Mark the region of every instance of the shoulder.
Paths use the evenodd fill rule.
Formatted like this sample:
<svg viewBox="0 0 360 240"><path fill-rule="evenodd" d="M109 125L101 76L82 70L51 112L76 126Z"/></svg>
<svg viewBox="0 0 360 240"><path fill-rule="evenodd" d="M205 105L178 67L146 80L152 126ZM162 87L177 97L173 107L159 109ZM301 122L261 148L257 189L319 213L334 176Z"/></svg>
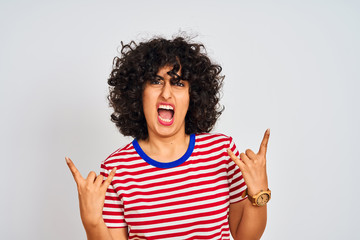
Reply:
<svg viewBox="0 0 360 240"><path fill-rule="evenodd" d="M115 165L113 164L119 163L119 161L125 160L132 156L136 154L136 151L133 146L132 141L124 146L121 147L112 153L103 161L102 160L102 165L106 166L110 166L112 167Z"/></svg>
<svg viewBox="0 0 360 240"><path fill-rule="evenodd" d="M227 155L227 149L232 147L233 143L232 139L231 137L224 134L218 133L202 133L200 134L196 134L195 139L195 152L202 151L206 151L212 154L213 154L214 150L215 152L219 151L219 153Z"/></svg>
<svg viewBox="0 0 360 240"><path fill-rule="evenodd" d="M220 143L220 142L227 145L230 145L232 141L232 137L226 135L221 133L199 133L201 134L196 134L196 142L199 144L209 144Z"/></svg>

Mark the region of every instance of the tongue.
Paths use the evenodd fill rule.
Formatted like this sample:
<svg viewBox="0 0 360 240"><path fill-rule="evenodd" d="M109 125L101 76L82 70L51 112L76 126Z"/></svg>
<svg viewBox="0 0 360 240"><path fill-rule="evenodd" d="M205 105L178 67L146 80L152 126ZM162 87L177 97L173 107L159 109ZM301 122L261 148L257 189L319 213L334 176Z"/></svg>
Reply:
<svg viewBox="0 0 360 240"><path fill-rule="evenodd" d="M161 117L161 118L165 119L169 119L168 120L172 118L173 114L172 111L163 109L159 109L159 110L158 112Z"/></svg>

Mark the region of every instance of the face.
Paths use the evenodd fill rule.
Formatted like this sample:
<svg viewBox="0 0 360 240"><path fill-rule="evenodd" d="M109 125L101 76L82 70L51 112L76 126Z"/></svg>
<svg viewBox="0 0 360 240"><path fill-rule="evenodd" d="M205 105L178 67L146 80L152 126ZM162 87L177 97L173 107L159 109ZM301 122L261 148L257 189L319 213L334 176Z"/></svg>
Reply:
<svg viewBox="0 0 360 240"><path fill-rule="evenodd" d="M149 136L168 137L174 136L176 134L185 134L185 118L189 104L189 85L188 81L182 80L178 81L174 81L171 76L167 73L174 68L171 66L166 66L159 69L155 80L147 81L143 93L143 109L147 124ZM181 68L177 74L180 75Z"/></svg>

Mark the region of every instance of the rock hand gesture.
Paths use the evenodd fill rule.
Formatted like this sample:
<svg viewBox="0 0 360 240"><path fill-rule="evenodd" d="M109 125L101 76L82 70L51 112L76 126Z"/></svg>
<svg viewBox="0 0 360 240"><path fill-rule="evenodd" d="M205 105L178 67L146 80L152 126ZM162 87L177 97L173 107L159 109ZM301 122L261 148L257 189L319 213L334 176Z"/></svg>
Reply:
<svg viewBox="0 0 360 240"><path fill-rule="evenodd" d="M255 154L252 150L248 149L243 153L240 154L240 159L236 157L234 153L228 148L228 153L232 160L237 164L241 171L248 188L248 195L252 196L258 193L262 190L268 190L268 182L266 170L266 158L267 146L270 134L270 129L267 129L265 133L259 149L258 153Z"/></svg>
<svg viewBox="0 0 360 240"><path fill-rule="evenodd" d="M107 189L111 182L116 172L116 168L113 168L108 177L104 182L103 177L104 176L100 175L96 176L96 173L92 171L89 173L86 179L83 178L78 170L70 159L66 157L66 162L72 174L77 185L79 201L80 211L82 222L86 231L99 225L103 223L102 212L103 207L105 199L105 196Z"/></svg>

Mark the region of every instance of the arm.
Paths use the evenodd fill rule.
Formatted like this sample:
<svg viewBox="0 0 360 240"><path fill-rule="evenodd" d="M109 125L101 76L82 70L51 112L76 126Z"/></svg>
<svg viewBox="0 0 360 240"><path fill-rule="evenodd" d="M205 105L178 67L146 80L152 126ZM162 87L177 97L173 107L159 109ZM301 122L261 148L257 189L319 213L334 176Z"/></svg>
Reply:
<svg viewBox="0 0 360 240"><path fill-rule="evenodd" d="M84 225L87 236L87 239L90 240L126 240L128 239L128 235L127 228L107 228L107 227L104 221L103 221L96 226L88 227L86 227Z"/></svg>
<svg viewBox="0 0 360 240"><path fill-rule="evenodd" d="M234 239L251 240L260 239L266 227L267 215L267 209L266 205L261 207L252 205L249 199L242 200L244 201L231 204L229 210L229 222L230 230L234 238ZM266 157L267 145L270 133L269 128L265 133L257 155L252 150L248 149L245 153L240 153L240 159L236 157L232 151L228 148L228 153L231 158L237 165L241 171L248 188L248 195L253 196L263 190L268 189L268 183L266 169Z"/></svg>
<svg viewBox="0 0 360 240"><path fill-rule="evenodd" d="M267 207L265 206L261 207L253 206L249 200L246 199L241 202L230 204L229 217L229 224L231 233L235 240L239 239L244 240L260 239L264 231L266 226L267 216Z"/></svg>
<svg viewBox="0 0 360 240"><path fill-rule="evenodd" d="M96 172L91 171L86 179L83 178L78 170L70 159L66 157L66 161L71 172L77 185L79 201L81 219L87 235L88 240L127 240L127 228L117 228L111 229L107 228L102 216L102 211L104 204L106 191L112 180L116 172L116 168L113 169L106 180L103 180L103 175L96 176Z"/></svg>

